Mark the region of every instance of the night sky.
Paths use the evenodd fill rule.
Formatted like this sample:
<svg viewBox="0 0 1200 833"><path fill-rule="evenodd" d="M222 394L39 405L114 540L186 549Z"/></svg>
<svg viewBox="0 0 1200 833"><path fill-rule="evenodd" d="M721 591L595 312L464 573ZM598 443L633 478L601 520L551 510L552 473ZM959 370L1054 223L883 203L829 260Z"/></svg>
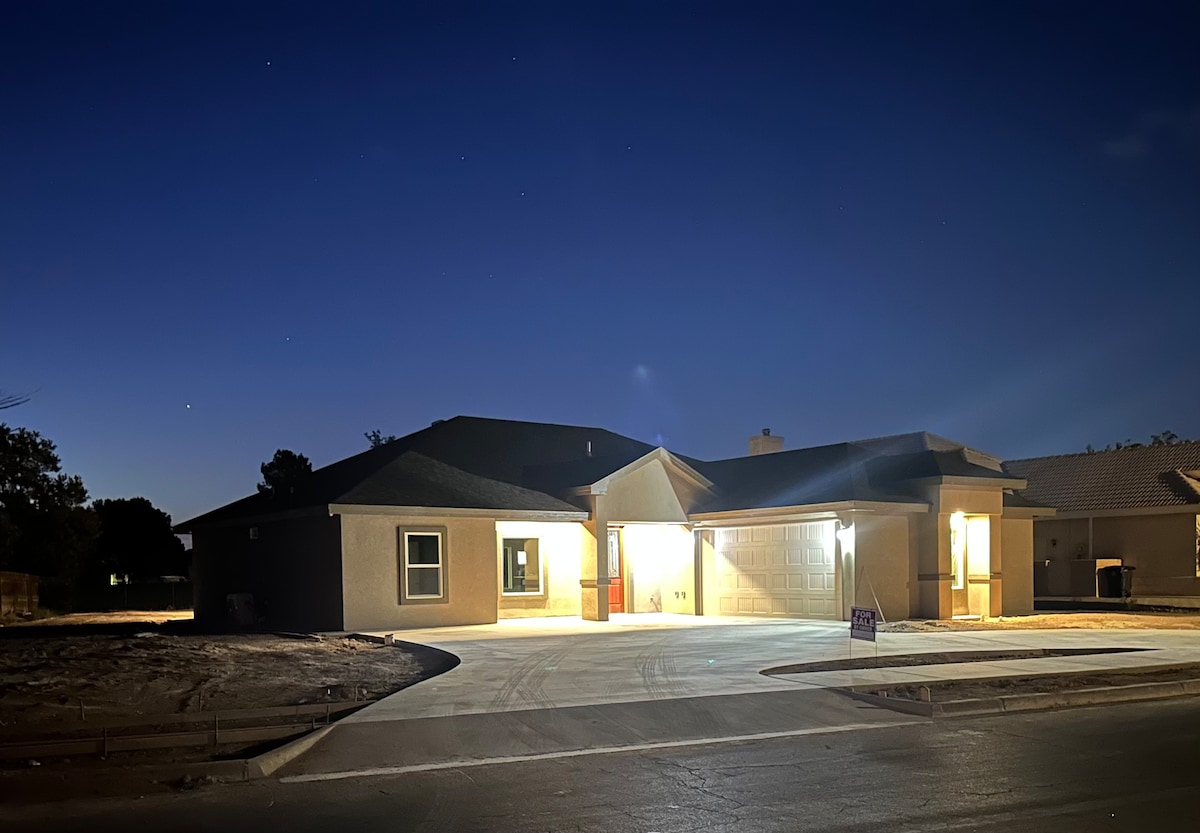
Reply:
<svg viewBox="0 0 1200 833"><path fill-rule="evenodd" d="M96 497L145 496L180 520L253 491L259 464L281 446L306 454L317 467L366 448L363 431L405 434L455 413L601 426L704 459L743 455L749 435L768 425L793 448L915 430L933 430L1007 458L1073 451L1165 430L1200 439L1200 6L1194 3L610 3L106 3L7 2L0 18L0 390L34 396L0 420L42 431Z"/></svg>

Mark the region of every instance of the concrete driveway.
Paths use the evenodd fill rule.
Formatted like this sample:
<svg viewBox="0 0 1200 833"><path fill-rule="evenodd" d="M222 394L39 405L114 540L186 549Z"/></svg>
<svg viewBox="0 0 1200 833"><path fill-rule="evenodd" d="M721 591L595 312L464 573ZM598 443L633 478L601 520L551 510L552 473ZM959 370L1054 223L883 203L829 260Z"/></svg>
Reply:
<svg viewBox="0 0 1200 833"><path fill-rule="evenodd" d="M607 624L566 617L515 619L487 625L396 632L396 639L434 647L459 656L461 664L455 669L390 696L345 720L354 723L731 694L754 693L795 688L794 682L762 676L759 671L793 655L845 657L847 625L839 622L702 617L661 614L615 614Z"/></svg>
<svg viewBox="0 0 1200 833"><path fill-rule="evenodd" d="M879 634L879 653L1059 647L1120 647L1144 649L1130 653L834 672L773 677L759 673L766 668L804 661L874 655L876 647L862 641L849 645L847 622L637 614L616 616L607 624L564 618L508 620L492 625L396 632L396 639L435 647L459 656L459 667L390 696L337 723L311 752L284 768L285 780L310 780L443 769L527 760L880 728L915 722L912 717L868 706L827 689L843 685L1082 670L1200 660L1200 631L1062 630Z"/></svg>
<svg viewBox="0 0 1200 833"><path fill-rule="evenodd" d="M899 682L1054 671L1076 671L1200 660L1200 631L1140 630L1013 630L878 634L878 644L848 640L848 623L833 621L690 616L667 614L615 614L608 624L567 617L517 619L486 625L396 632L396 639L432 646L456 655L463 661L456 669L390 696L344 721L366 722L776 691L880 682ZM770 677L758 672L789 663L874 655L877 646L880 654L1057 647L1123 647L1144 649L1135 653L947 665Z"/></svg>

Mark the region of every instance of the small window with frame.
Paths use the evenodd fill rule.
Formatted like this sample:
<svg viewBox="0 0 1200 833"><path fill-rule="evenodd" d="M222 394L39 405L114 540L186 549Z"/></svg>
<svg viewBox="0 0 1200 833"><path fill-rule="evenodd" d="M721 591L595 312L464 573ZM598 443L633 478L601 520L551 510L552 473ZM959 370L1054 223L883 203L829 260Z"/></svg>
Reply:
<svg viewBox="0 0 1200 833"><path fill-rule="evenodd" d="M502 576L502 596L537 596L544 595L545 582L543 561L540 556L537 538L530 539L503 539L501 572Z"/></svg>
<svg viewBox="0 0 1200 833"><path fill-rule="evenodd" d="M444 534L439 531L404 530L401 535L402 549L401 558L402 564L401 595L402 601L441 600L445 599L444 558Z"/></svg>

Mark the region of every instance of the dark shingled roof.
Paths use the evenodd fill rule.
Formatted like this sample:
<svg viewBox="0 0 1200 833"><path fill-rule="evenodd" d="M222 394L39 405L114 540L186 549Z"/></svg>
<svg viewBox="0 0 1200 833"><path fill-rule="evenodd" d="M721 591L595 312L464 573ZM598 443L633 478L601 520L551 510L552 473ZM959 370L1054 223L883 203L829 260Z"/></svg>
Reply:
<svg viewBox="0 0 1200 833"><path fill-rule="evenodd" d="M1002 463L999 458L950 439L927 432L913 432L909 433L854 441L851 443L876 455L900 455L917 453L925 451L942 452L961 452L966 461L978 466L1000 472Z"/></svg>
<svg viewBox="0 0 1200 833"><path fill-rule="evenodd" d="M325 506L350 493L410 450L466 473L522 488L524 467L587 460L588 442L594 457L628 457L636 460L654 447L603 429L596 428L458 416L313 471L290 495L255 494L179 524L176 531L187 531L193 526L219 523L283 511ZM491 488L474 496L479 505L470 508L513 510L524 508L529 495L518 498L515 492L503 495ZM389 475L383 474L380 483L388 482ZM401 466L414 474L414 466Z"/></svg>
<svg viewBox="0 0 1200 833"><path fill-rule="evenodd" d="M950 451L927 451L876 457L869 465L872 477L882 482L946 476L1014 480L1020 479L991 468L969 461L965 447Z"/></svg>
<svg viewBox="0 0 1200 833"><path fill-rule="evenodd" d="M176 526L178 531L289 510L320 508L334 503L542 511L579 511L561 499L573 487L589 485L653 451L655 447L602 429L459 416L314 471L288 495L255 494ZM904 495L906 481L930 476L1003 477L990 463L996 459L936 435L917 433L712 462L679 457L714 484L711 496L697 511L709 512L855 501L921 503L917 498Z"/></svg>
<svg viewBox="0 0 1200 833"><path fill-rule="evenodd" d="M544 493L465 472L416 452L405 453L371 475L348 492L329 502L339 504L500 509L563 512L580 512L579 508Z"/></svg>
<svg viewBox="0 0 1200 833"><path fill-rule="evenodd" d="M563 493L572 488L588 486L621 469L644 456L650 451L639 451L632 453L589 458L573 462L526 466L523 475L523 483L527 488L536 489L554 494Z"/></svg>
<svg viewBox="0 0 1200 833"><path fill-rule="evenodd" d="M1004 466L1009 473L1027 480L1029 485L1021 494L1027 499L1066 512L1163 507L1200 504L1200 442L1185 442L1169 445L1148 446L1005 461Z"/></svg>
<svg viewBox="0 0 1200 833"><path fill-rule="evenodd" d="M865 465L872 455L850 442L834 445L737 458L707 463L696 461L694 467L714 484L714 497L695 510L700 513L819 504L854 500L919 503L916 498L899 495L872 481Z"/></svg>

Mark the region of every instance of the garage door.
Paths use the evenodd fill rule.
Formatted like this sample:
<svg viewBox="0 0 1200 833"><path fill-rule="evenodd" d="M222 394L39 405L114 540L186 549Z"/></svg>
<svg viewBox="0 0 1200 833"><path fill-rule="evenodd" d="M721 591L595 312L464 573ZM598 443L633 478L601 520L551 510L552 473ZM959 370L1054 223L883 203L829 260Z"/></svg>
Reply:
<svg viewBox="0 0 1200 833"><path fill-rule="evenodd" d="M834 552L834 521L822 521L781 526L717 529L715 539L719 594L719 613L729 615L768 615L834 619L839 618L835 579Z"/></svg>

